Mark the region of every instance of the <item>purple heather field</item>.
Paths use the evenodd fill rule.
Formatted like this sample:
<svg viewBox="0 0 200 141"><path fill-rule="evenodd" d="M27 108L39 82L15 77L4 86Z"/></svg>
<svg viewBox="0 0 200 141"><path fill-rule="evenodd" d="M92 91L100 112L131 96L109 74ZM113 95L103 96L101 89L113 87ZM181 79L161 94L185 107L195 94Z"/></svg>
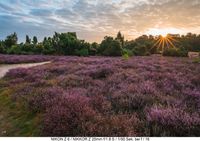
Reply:
<svg viewBox="0 0 200 141"><path fill-rule="evenodd" d="M12 64L27 63L32 63L41 62L48 61L56 57L54 56L55 57L51 56L35 55L8 55L0 54L0 64Z"/></svg>
<svg viewBox="0 0 200 141"><path fill-rule="evenodd" d="M44 136L200 136L200 64L194 63L189 58L177 58L153 56L143 57L132 57L128 59L124 59L120 57L90 57L30 56L0 55L0 63L24 63L48 61L53 61L49 64L28 68L19 68L10 70L0 81L0 89L8 89L12 91L9 95L13 103L21 103L32 113L39 117L40 125L38 125L39 131L39 135Z"/></svg>

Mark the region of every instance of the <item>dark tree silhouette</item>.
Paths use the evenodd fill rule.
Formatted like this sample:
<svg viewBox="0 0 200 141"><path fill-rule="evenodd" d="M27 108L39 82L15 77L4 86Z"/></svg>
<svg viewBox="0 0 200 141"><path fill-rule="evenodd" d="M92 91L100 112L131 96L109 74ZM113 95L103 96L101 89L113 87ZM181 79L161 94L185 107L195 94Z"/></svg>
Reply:
<svg viewBox="0 0 200 141"><path fill-rule="evenodd" d="M18 40L17 34L15 32L12 34L7 36L5 40L5 46L8 48L12 46L12 45L16 45Z"/></svg>
<svg viewBox="0 0 200 141"><path fill-rule="evenodd" d="M38 43L37 37L35 36L34 35L32 43L35 45Z"/></svg>
<svg viewBox="0 0 200 141"><path fill-rule="evenodd" d="M27 34L26 36L26 44L30 44L31 42L31 40Z"/></svg>
<svg viewBox="0 0 200 141"><path fill-rule="evenodd" d="M119 40L122 46L123 49L124 46L124 37L121 33L120 30L117 35L116 40Z"/></svg>

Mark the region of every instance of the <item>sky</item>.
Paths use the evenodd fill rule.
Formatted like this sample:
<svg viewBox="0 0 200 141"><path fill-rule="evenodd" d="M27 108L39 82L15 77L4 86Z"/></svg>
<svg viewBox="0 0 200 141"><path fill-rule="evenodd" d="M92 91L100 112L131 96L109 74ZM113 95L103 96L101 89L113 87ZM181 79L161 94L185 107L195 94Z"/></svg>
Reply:
<svg viewBox="0 0 200 141"><path fill-rule="evenodd" d="M156 35L169 33L178 34L185 34L189 32L200 34L200 0L0 0L0 40L5 39L7 35L16 32L20 42L25 40L25 36L27 33L30 37L37 36L39 40L42 40L44 36L52 36L56 30L56 32L77 32L77 34L80 39L84 39L89 42L94 42L92 41L100 42L104 36L116 36L117 32L120 31L124 34L126 40L130 40L144 34L149 34Z"/></svg>

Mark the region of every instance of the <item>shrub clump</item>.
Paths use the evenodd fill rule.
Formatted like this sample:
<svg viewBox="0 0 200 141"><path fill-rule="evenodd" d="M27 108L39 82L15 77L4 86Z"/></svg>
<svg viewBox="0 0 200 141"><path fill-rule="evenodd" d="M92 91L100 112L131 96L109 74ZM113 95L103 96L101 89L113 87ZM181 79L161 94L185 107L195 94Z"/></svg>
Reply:
<svg viewBox="0 0 200 141"><path fill-rule="evenodd" d="M139 128L141 127L142 123L138 118L136 114L131 114L133 115L118 115L104 116L100 116L96 117L94 121L89 121L91 122L87 123L86 130L86 134L89 136L139 136Z"/></svg>
<svg viewBox="0 0 200 141"><path fill-rule="evenodd" d="M59 100L54 103L56 104L52 106L47 109L43 119L44 119L43 123L43 127L42 132L43 130L43 135L48 136L84 136L86 131L85 130L85 126L86 126L88 122L93 121L95 117L95 112L89 105L89 99L86 97L74 94L72 95L67 95L67 94L62 96Z"/></svg>
<svg viewBox="0 0 200 141"><path fill-rule="evenodd" d="M199 114L195 113L193 113L191 114L186 112L181 109L175 108L160 108L152 107L147 113L147 120L149 124L151 132L151 136L194 136L199 136L200 130L200 118Z"/></svg>
<svg viewBox="0 0 200 141"><path fill-rule="evenodd" d="M169 49L165 49L163 52L163 56L179 57L187 57L187 51L183 50L179 48L167 48Z"/></svg>

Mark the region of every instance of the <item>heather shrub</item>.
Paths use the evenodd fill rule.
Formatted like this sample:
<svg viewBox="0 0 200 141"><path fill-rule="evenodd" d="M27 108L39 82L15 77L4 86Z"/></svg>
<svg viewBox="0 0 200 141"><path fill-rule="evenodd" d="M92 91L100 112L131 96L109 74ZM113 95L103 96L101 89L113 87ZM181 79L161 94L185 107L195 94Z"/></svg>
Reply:
<svg viewBox="0 0 200 141"><path fill-rule="evenodd" d="M179 99L176 98L178 97L171 95L165 95L163 92L162 94L158 94L156 95L154 103L156 103L156 105L168 106L179 107L181 106L183 109L186 108L186 103L183 103L183 96L179 96Z"/></svg>
<svg viewBox="0 0 200 141"><path fill-rule="evenodd" d="M19 68L17 69L12 69L8 72L6 73L5 78L14 79L24 77L29 74L29 73L28 69L23 68Z"/></svg>
<svg viewBox="0 0 200 141"><path fill-rule="evenodd" d="M85 76L79 77L78 75L70 74L68 75L58 77L58 85L64 88L75 87L86 87L92 82L90 77Z"/></svg>
<svg viewBox="0 0 200 141"><path fill-rule="evenodd" d="M129 83L130 84L134 84L139 82L141 78L140 76L135 73L135 72L131 70L132 71L125 70L123 71L115 72L115 73L108 77L107 82L107 84L111 87L117 86L117 85L121 84L125 86L125 87L129 86L125 84L128 84L123 81L125 81Z"/></svg>
<svg viewBox="0 0 200 141"><path fill-rule="evenodd" d="M49 61L55 58L56 57L50 56L34 55L0 55L0 64L12 64L27 63L42 62Z"/></svg>
<svg viewBox="0 0 200 141"><path fill-rule="evenodd" d="M9 82L9 85L12 86L16 84L23 83L25 80L22 78L17 78L13 80L12 78Z"/></svg>
<svg viewBox="0 0 200 141"><path fill-rule="evenodd" d="M113 69L109 67L104 67L106 68L100 68L97 70L93 72L91 72L90 76L95 79L105 78L109 75L113 73Z"/></svg>
<svg viewBox="0 0 200 141"><path fill-rule="evenodd" d="M13 85L13 88L14 90L11 96L12 100L13 100L20 103L22 105L28 108L33 112L37 112L44 111L46 108L47 107L52 104L54 100L59 100L55 98L57 98L63 94L63 90L61 88L57 87L45 87L37 86L39 87L34 87L32 83L23 83L21 84L17 84Z"/></svg>
<svg viewBox="0 0 200 141"><path fill-rule="evenodd" d="M78 87L75 87L71 88L65 89L65 92L69 94L70 95L76 94L82 96L87 96L88 94L88 90L85 88Z"/></svg>
<svg viewBox="0 0 200 141"><path fill-rule="evenodd" d="M44 88L55 86L55 84L51 84L49 80L47 81L48 80L38 79L37 78L35 79L32 81L31 80L30 86L37 88L41 87Z"/></svg>
<svg viewBox="0 0 200 141"><path fill-rule="evenodd" d="M24 76L23 78L28 82L33 82L33 83L42 81L43 79L43 81L46 80L50 79L52 77L51 74L40 68L41 69L37 69L31 68L33 69L28 69L28 73L29 71L28 75Z"/></svg>
<svg viewBox="0 0 200 141"><path fill-rule="evenodd" d="M148 95L152 94L152 95L157 93L157 89L155 83L155 82L147 80L148 81L144 81L138 85L137 86L137 90L136 88L137 93L144 94L150 94Z"/></svg>
<svg viewBox="0 0 200 141"><path fill-rule="evenodd" d="M49 107L54 105L60 98L64 92L61 88L55 87L51 87L53 88L39 88L33 91L32 91L31 95L28 96L27 99L29 109L30 109L34 112L39 112L44 111Z"/></svg>
<svg viewBox="0 0 200 141"><path fill-rule="evenodd" d="M49 69L48 67L48 71L54 76L57 76L62 75L68 72L68 67L65 66L67 65L57 64L56 65L52 65Z"/></svg>
<svg viewBox="0 0 200 141"><path fill-rule="evenodd" d="M190 89L188 88L184 90L183 93L184 94L188 97L192 97L197 99L200 98L200 88L198 89Z"/></svg>
<svg viewBox="0 0 200 141"><path fill-rule="evenodd" d="M139 94L130 94L132 93L127 94L123 93L122 94L118 93L120 94L113 94L113 97L111 98L111 102L113 110L118 113L129 113L137 111L141 111L143 109L147 106L150 106L153 102L153 97L147 95Z"/></svg>
<svg viewBox="0 0 200 141"><path fill-rule="evenodd" d="M111 111L111 104L104 96L100 95L93 95L95 96L91 96L90 102L92 107L93 107L94 110L99 112L100 113L105 114L109 114Z"/></svg>
<svg viewBox="0 0 200 141"><path fill-rule="evenodd" d="M120 136L118 137L125 136L138 136L139 134L138 132L141 125L141 121L139 120L135 114L131 115L120 115L102 116L97 116L94 120L87 123L86 128L86 135L89 136Z"/></svg>
<svg viewBox="0 0 200 141"><path fill-rule="evenodd" d="M32 87L27 83L23 83L21 84L22 83L13 85L11 91L12 89L12 92L10 96L10 97L14 104L15 102L17 106L18 105L19 105L24 108L27 109L29 108L28 97L30 97L32 93L35 89L36 88ZM32 112L31 110L30 112Z"/></svg>
<svg viewBox="0 0 200 141"><path fill-rule="evenodd" d="M94 120L95 116L95 112L89 105L89 99L86 97L74 94L75 95L69 95L65 94L62 98L55 102L55 104L47 109L43 119L43 125L42 134L45 136L85 136L86 132L85 128L88 122L90 122Z"/></svg>
<svg viewBox="0 0 200 141"><path fill-rule="evenodd" d="M182 101L182 102L186 104L187 108L188 111L192 112L199 111L200 113L200 102L199 104L200 98L200 89L193 89L187 88L183 91L183 95L184 97Z"/></svg>
<svg viewBox="0 0 200 141"><path fill-rule="evenodd" d="M199 135L200 89L200 67L187 58L178 58L154 56L142 57L135 56L125 60L121 57L71 57L59 56L51 58L55 59L52 63L27 69L19 68L21 69L10 70L5 77L0 80L0 90L9 89L12 102L17 105L24 105L20 110L24 108L37 117L33 117L42 120L41 124L35 128L42 129L42 135L45 136L199 136ZM18 56L10 55L9 56L0 55L0 61L12 63L21 62L27 62L37 60L44 60L51 57L33 56Z"/></svg>
<svg viewBox="0 0 200 141"><path fill-rule="evenodd" d="M200 80L199 82L200 78L200 75L196 75L191 78L191 83L196 86L199 87L200 87Z"/></svg>
<svg viewBox="0 0 200 141"><path fill-rule="evenodd" d="M174 108L159 108L153 107L155 108L150 108L150 109L147 113L147 120L150 128L150 132L151 136L199 136L200 130L200 118L199 114L195 113L188 113L180 109Z"/></svg>
<svg viewBox="0 0 200 141"><path fill-rule="evenodd" d="M105 94L107 92L107 88L106 88L105 84L102 84L104 83L100 81L102 80L94 80L92 84L91 84L86 88L88 92L87 95L87 96L91 97L95 96L94 97L98 95L100 95L100 96Z"/></svg>

